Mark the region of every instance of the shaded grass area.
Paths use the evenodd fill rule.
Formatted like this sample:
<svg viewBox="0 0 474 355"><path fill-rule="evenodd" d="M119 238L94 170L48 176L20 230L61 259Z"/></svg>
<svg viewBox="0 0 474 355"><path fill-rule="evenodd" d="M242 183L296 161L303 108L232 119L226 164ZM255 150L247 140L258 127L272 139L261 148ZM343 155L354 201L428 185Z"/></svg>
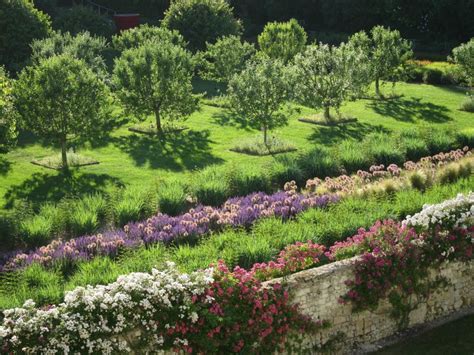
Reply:
<svg viewBox="0 0 474 355"><path fill-rule="evenodd" d="M420 210L425 203L437 203L450 198L461 192L465 193L474 189L474 176L450 184L437 185L423 192L412 189L399 191L392 194L373 195L368 197L354 197L348 198L326 209L312 209L303 213L293 220L285 222L277 218L264 219L256 223L251 230L237 229L229 229L221 233L213 234L194 244L167 247L160 245L134 250L123 250L118 258L98 257L91 261L77 264L57 264L51 269L45 269L37 265L32 265L23 271L0 275L0 309L21 305L29 297L42 304L60 301L64 291L72 289L80 285L109 283L119 275L137 271L148 271L154 267L158 267L167 260L175 261L181 270L188 272L203 268L222 259L231 267L238 265L249 268L256 262L266 262L275 257L286 245L299 241L312 241L328 245L355 234L360 227L369 227L377 220L386 218L401 219Z"/></svg>
<svg viewBox="0 0 474 355"><path fill-rule="evenodd" d="M256 131L250 129L241 118L233 117L221 108L202 105L200 111L196 113L185 123L189 130L162 138L150 137L129 132L128 127L133 124L120 121L121 125L112 128L109 136L91 143L78 144L77 151L98 161L101 165L84 167L75 172L77 184L89 186L71 189L71 184L64 182L60 173L31 165L30 160L54 154L57 150L46 146L39 140L30 136L21 137L18 147L0 159L0 205L9 207L15 199L24 198L34 202L45 201L53 202L67 194L81 194L99 191L117 183L127 185L150 184L159 179L167 180L172 179L189 180L194 171L209 166L235 164L245 170L258 171L263 165L275 163L276 156L259 157L240 154L231 151L234 142L247 138ZM291 115L288 126L277 130L273 133L295 145L299 152L320 146L338 146L344 141L360 141L370 133L379 132L392 133L417 127L443 127L462 129L472 126L472 113L457 110L464 97L464 93L428 85L398 84L395 92L403 93L403 97L391 100L362 100L348 103L341 109L342 113L357 117L358 122L332 127L313 126L298 121L298 117L309 115L315 112L300 106L300 112ZM224 90L216 84L197 82L196 92L207 91L209 97L219 94ZM117 116L125 118L118 110ZM299 153L288 153L290 157Z"/></svg>

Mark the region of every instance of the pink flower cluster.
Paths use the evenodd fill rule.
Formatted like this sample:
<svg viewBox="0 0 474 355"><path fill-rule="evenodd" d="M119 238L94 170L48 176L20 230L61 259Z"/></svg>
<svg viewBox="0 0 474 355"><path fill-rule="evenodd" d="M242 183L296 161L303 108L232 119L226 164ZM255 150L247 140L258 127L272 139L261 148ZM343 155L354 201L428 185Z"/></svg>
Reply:
<svg viewBox="0 0 474 355"><path fill-rule="evenodd" d="M187 335L188 343L193 344L192 351L199 353L275 353L275 350L283 350L286 342L294 335L315 331L325 324L321 322L315 322L298 312L298 307L290 304L288 292L277 282L270 287L263 287L254 272L237 267L231 272L224 263L220 261L214 271L214 282L206 289L204 294L194 298L195 303L205 305L208 300L212 300L206 308L197 324L199 331L193 335Z"/></svg>
<svg viewBox="0 0 474 355"><path fill-rule="evenodd" d="M403 171L397 164L390 164L387 168L383 164L371 166L368 171L362 170L358 170L356 174L351 176L346 175L342 175L333 178L327 177L323 180L316 178L307 180L306 184L306 188L310 193L315 193L318 188L322 187L323 191L343 193L344 194L352 193L358 187L362 187L367 184L386 178L395 177L399 177ZM404 162L404 170L411 171L422 169L432 169L446 164L450 162L457 161L464 157L472 155L469 147L462 148L445 153L440 153L433 156L424 157L417 163L410 161Z"/></svg>
<svg viewBox="0 0 474 355"><path fill-rule="evenodd" d="M267 263L255 263L251 270L259 280L266 280L283 276L312 267L319 266L327 262L326 247L312 242L311 240L305 243L299 242L288 246L282 251L279 254L276 261L271 261Z"/></svg>

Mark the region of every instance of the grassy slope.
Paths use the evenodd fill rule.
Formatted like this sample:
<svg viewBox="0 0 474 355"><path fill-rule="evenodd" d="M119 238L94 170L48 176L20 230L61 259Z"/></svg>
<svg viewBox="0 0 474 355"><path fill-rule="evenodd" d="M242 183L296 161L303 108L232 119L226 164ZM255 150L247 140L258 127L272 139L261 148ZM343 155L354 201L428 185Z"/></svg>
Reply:
<svg viewBox="0 0 474 355"><path fill-rule="evenodd" d="M23 138L18 147L0 160L0 207L20 198L27 198L37 202L57 200L67 191L79 194L100 190L114 182L128 185L153 183L159 179L172 177L189 178L188 172L214 164L236 164L254 169L272 161L273 157L253 157L228 151L235 142L257 132L228 117L222 109L203 105L201 111L194 113L186 123L190 129L181 134L167 137L165 141L131 133L126 129L131 124L125 124L113 130L109 137L96 143L94 148L88 144L78 151L99 161L100 165L84 167L74 173L74 178L66 180L60 173L32 165L30 160L57 153L55 149L43 146L33 139ZM345 139L360 139L371 132L379 130L395 131L420 126L451 126L460 129L472 127L473 114L457 110L464 96L463 91L448 87L411 84L399 84L395 89L397 93L403 93L403 97L395 100L380 101L362 100L346 104L341 111L359 118L359 122L341 127L319 127L296 121L301 114L292 115L288 126L275 131L278 135L292 142L301 150L312 147L317 144L335 145ZM309 109L302 108L302 114L312 113ZM391 91L388 85L384 91Z"/></svg>

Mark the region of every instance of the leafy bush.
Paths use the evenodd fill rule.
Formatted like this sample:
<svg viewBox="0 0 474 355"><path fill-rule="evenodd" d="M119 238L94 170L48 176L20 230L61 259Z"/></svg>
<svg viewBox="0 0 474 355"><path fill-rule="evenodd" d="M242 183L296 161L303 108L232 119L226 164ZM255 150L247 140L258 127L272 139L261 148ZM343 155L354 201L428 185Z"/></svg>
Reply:
<svg viewBox="0 0 474 355"><path fill-rule="evenodd" d="M216 42L218 38L231 35L239 35L241 31L242 27L239 21L234 18L233 10L226 0L177 0L172 2L165 14L162 24L166 28L178 31L184 38L189 43L189 47L193 50L202 50L206 47L206 42L212 44Z"/></svg>
<svg viewBox="0 0 474 355"><path fill-rule="evenodd" d="M57 55L65 54L86 62L94 72L103 74L107 70L104 58L104 53L107 48L107 42L105 38L99 37L92 35L88 32L81 32L73 36L69 32L63 33L54 31L49 37L33 41L31 45L32 52L31 61L34 65L38 65L41 60Z"/></svg>
<svg viewBox="0 0 474 355"><path fill-rule="evenodd" d="M254 45L241 40L239 36L226 36L218 39L215 44L206 43L207 48L202 57L203 61L202 65L201 76L206 79L221 82L228 83L232 76L242 71L245 67L247 61L254 56L256 51Z"/></svg>
<svg viewBox="0 0 474 355"><path fill-rule="evenodd" d="M463 102L461 105L460 109L464 111L474 113L474 95L469 95Z"/></svg>
<svg viewBox="0 0 474 355"><path fill-rule="evenodd" d="M157 45L165 41L180 46L185 47L186 43L178 31L174 30L171 31L167 29L145 24L121 32L113 36L112 41L113 48L121 52L127 49L139 47L149 41L154 41Z"/></svg>
<svg viewBox="0 0 474 355"><path fill-rule="evenodd" d="M87 31L94 35L106 37L108 38L114 33L115 29L114 23L107 17L100 14L91 8L86 6L75 5L71 8L62 10L54 20L53 24L55 29L57 29L63 32L70 32L73 36L83 31Z"/></svg>
<svg viewBox="0 0 474 355"><path fill-rule="evenodd" d="M306 44L307 38L306 32L299 24L296 19L291 19L290 21L282 23L276 22L267 23L263 31L258 38L258 43L261 51L269 57L273 59L279 59L286 63L293 59L295 55L303 51Z"/></svg>
<svg viewBox="0 0 474 355"><path fill-rule="evenodd" d="M30 44L33 39L47 37L51 31L51 22L49 17L35 8L30 0L4 0L0 2L0 65L4 65L10 70L15 70L20 69L31 53Z"/></svg>
<svg viewBox="0 0 474 355"><path fill-rule="evenodd" d="M14 100L12 90L12 82L5 71L3 67L0 66L0 153L6 152L15 144L17 135L17 112L14 105Z"/></svg>
<svg viewBox="0 0 474 355"><path fill-rule="evenodd" d="M470 38L472 39L468 42L463 44L453 49L452 60L460 66L469 86L474 86L474 38Z"/></svg>

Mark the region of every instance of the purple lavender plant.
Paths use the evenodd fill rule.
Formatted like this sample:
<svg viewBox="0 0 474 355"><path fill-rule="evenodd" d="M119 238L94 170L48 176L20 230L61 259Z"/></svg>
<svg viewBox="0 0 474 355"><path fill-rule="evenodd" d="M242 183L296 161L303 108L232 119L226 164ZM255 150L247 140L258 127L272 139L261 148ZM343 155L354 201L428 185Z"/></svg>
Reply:
<svg viewBox="0 0 474 355"><path fill-rule="evenodd" d="M227 227L250 227L257 219L274 216L286 220L309 208L324 207L339 200L336 195L330 195L316 196L300 194L292 189L270 195L260 192L243 197L231 198L220 208L215 208L207 206L199 206L179 216L173 217L159 213L145 221L130 223L120 230L109 231L102 234L81 237L67 241L56 240L49 244L27 253L19 251L14 253L4 261L0 261L0 272L12 271L26 266L35 262L48 266L59 263L73 263L80 260L88 260L98 256L116 256L121 248L131 249L160 242L167 244L201 237L212 231L220 231Z"/></svg>

